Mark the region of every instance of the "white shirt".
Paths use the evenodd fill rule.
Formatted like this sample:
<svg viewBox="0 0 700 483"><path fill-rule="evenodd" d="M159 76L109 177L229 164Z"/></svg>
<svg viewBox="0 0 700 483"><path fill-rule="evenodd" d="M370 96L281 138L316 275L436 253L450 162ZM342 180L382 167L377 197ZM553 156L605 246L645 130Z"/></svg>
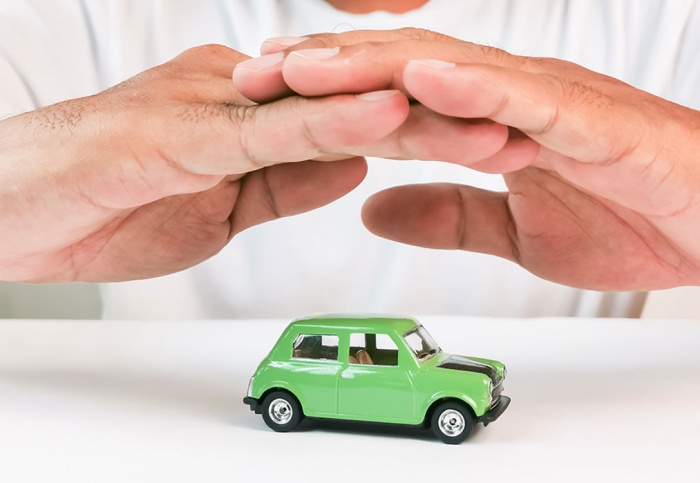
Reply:
<svg viewBox="0 0 700 483"><path fill-rule="evenodd" d="M361 15L344 13L319 0L0 0L0 117L70 98L96 93L198 44L220 43L255 56L264 38L353 29L388 29L410 26L430 29L475 42L500 47L517 54L564 58L613 76L648 91L695 108L700 107L700 64L694 58L700 46L700 8L692 0L430 0L424 7L399 16L383 12ZM409 247L377 238L366 231L359 220L360 204L372 193L389 186L417 182L450 181L503 190L502 179L441 163L371 160L369 178L351 194L323 209L255 227L237 236L219 255L185 272L151 280L108 285L104 290L105 316L116 318L190 318L289 317L327 311L390 312L408 314L457 314L511 316L575 315L588 316L637 316L643 294L602 293L572 289L538 279L512 263L485 255Z"/></svg>

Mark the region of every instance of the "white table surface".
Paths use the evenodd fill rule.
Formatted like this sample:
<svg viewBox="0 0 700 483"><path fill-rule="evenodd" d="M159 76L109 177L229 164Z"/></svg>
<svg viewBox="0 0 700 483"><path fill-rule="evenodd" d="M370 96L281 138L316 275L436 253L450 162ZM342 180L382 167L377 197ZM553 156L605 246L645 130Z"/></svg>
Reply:
<svg viewBox="0 0 700 483"><path fill-rule="evenodd" d="M495 319L422 317L422 322L445 351L500 359L509 366L504 393L512 397L512 404L501 418L487 428L480 427L467 442L457 446L443 445L426 432L316 423L294 433L276 434L242 403L250 375L275 342L287 321L106 322L102 321L0 321L0 482L217 482L260 481L369 483L382 480L399 481L700 481L700 321L548 319Z"/></svg>

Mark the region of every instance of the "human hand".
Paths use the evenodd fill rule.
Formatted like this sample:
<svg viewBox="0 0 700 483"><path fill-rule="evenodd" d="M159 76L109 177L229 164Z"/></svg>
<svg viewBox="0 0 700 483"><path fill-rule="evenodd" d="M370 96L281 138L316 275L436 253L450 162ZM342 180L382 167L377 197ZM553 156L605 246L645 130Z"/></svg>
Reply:
<svg viewBox="0 0 700 483"><path fill-rule="evenodd" d="M399 89L433 111L447 117L470 120L486 119L510 128L511 137L500 152L478 161L472 157L462 164L488 172L503 173L509 192L496 193L450 184L396 187L373 196L364 207L363 218L369 230L396 241L434 248L455 248L498 255L513 261L544 278L569 285L600 290L654 289L700 283L700 247L696 242L700 228L700 182L694 154L700 147L700 114L571 63L553 59L526 58L416 30L314 36L288 50L285 60L272 70L237 70L234 79L244 95L260 100L283 97L290 90L310 97L388 88ZM454 142L440 159L457 163L466 146ZM258 91L253 86L257 75Z"/></svg>
<svg viewBox="0 0 700 483"><path fill-rule="evenodd" d="M65 102L0 121L0 279L27 281L114 281L150 277L174 272L193 265L217 253L235 234L255 224L319 207L347 193L362 180L367 169L363 159L343 154L344 146L381 145L379 141L403 122L409 112L406 98L396 91L318 99L291 98L257 107L237 93L231 83L232 67L248 57L221 46L207 46L189 50L173 60L95 96ZM346 159L333 162L310 161L310 159Z"/></svg>

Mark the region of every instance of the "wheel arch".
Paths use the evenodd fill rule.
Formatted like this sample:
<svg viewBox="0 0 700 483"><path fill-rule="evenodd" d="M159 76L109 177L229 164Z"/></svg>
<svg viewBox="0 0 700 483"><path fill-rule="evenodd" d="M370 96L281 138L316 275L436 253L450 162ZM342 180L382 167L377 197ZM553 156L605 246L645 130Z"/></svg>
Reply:
<svg viewBox="0 0 700 483"><path fill-rule="evenodd" d="M449 402L455 402L465 407L470 413L475 421L477 417L473 406L462 398L455 396L443 396L432 401L426 411L423 420L422 425L424 426L429 425L432 417L437 407L444 403Z"/></svg>
<svg viewBox="0 0 700 483"><path fill-rule="evenodd" d="M290 395L299 405L303 413L304 406L298 396L291 389L287 387L278 386L274 386L265 390L262 394L260 398L260 403L259 407L261 407L263 402L268 395L274 392L284 392Z"/></svg>

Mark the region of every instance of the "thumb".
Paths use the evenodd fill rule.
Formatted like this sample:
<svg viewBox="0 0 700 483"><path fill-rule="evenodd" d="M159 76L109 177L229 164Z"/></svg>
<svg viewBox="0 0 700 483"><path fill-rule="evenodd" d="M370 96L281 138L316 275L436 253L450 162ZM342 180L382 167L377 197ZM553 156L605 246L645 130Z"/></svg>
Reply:
<svg viewBox="0 0 700 483"><path fill-rule="evenodd" d="M495 255L513 261L517 261L515 249L510 233L512 225L505 193L498 193L455 184L435 183L436 184L399 186L375 194L366 201L362 211L363 224L373 233L385 238L407 244L437 249L458 249Z"/></svg>

